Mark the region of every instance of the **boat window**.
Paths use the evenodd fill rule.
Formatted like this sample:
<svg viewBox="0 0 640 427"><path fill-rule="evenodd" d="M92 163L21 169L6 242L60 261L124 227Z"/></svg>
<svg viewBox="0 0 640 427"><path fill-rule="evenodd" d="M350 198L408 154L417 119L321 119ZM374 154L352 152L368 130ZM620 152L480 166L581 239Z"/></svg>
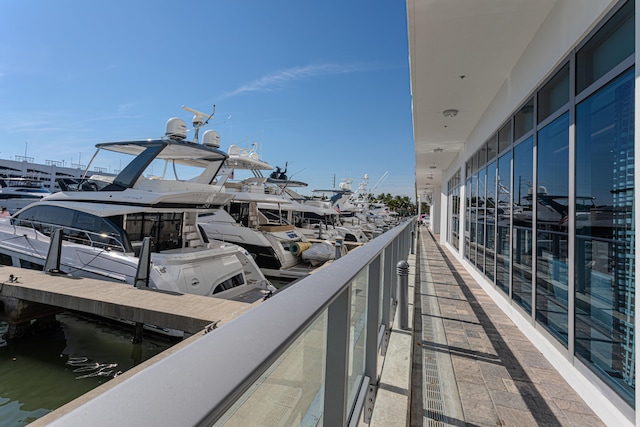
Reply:
<svg viewBox="0 0 640 427"><path fill-rule="evenodd" d="M13 265L12 258L10 255L0 253L0 265L8 266L12 266Z"/></svg>
<svg viewBox="0 0 640 427"><path fill-rule="evenodd" d="M182 228L182 214L178 213L136 213L127 215L124 228L134 249L134 253L138 251L142 244L144 237L151 237L151 251L156 252L165 250L181 248L182 246L181 232Z"/></svg>
<svg viewBox="0 0 640 427"><path fill-rule="evenodd" d="M249 212L249 203L230 203L224 208L233 218L237 223L240 223L245 226L249 226L248 222Z"/></svg>
<svg viewBox="0 0 640 427"><path fill-rule="evenodd" d="M217 285L213 292L215 294L225 291L244 284L244 278L242 274L238 274L230 278Z"/></svg>
<svg viewBox="0 0 640 427"><path fill-rule="evenodd" d="M118 250L125 251L125 242L122 231L112 222L108 219L62 207L45 205L38 205L27 209L16 215L12 221L15 225L33 228L46 235L50 235L55 228L63 228L63 239L96 247L107 247Z"/></svg>

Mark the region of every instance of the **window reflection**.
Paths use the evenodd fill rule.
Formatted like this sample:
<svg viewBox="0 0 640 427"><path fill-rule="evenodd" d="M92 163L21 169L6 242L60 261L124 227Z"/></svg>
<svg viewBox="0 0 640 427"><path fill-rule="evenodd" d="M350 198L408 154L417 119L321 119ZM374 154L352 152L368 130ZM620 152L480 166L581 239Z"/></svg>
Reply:
<svg viewBox="0 0 640 427"><path fill-rule="evenodd" d="M532 249L533 235L532 231L533 167L533 137L530 137L514 148L513 217L513 282L512 297L515 302L527 311L531 313L532 295Z"/></svg>
<svg viewBox="0 0 640 427"><path fill-rule="evenodd" d="M495 275L494 271L495 267L495 239L496 207L496 162L492 162L487 168L487 182L485 208L486 227L485 246L485 275L492 281L494 281Z"/></svg>
<svg viewBox="0 0 640 427"><path fill-rule="evenodd" d="M485 208L486 202L485 198L486 190L486 169L482 168L478 174L478 189L476 213L477 221L477 240L476 263L477 266L480 271L484 271L484 261L485 229Z"/></svg>
<svg viewBox="0 0 640 427"><path fill-rule="evenodd" d="M507 294L509 294L510 263L511 253L511 238L510 227L512 206L511 191L511 153L508 152L498 160L497 177L497 226L496 249L496 283L499 288Z"/></svg>
<svg viewBox="0 0 640 427"><path fill-rule="evenodd" d="M469 177L466 181L465 191L466 193L466 199L465 232L465 258L470 259L471 250L471 246L470 241L471 237L471 178Z"/></svg>
<svg viewBox="0 0 640 427"><path fill-rule="evenodd" d="M569 113L565 114L538 132L537 197L537 253L536 270L537 274L536 285L536 319L566 346L568 342L568 227L569 223L568 208L569 186L568 182L569 152Z"/></svg>
<svg viewBox="0 0 640 427"><path fill-rule="evenodd" d="M634 239L635 234L633 217L634 179L634 74L631 70L577 106L576 115L576 300L576 355L620 390L628 401L633 402L635 384L634 315L635 281L634 272Z"/></svg>
<svg viewBox="0 0 640 427"><path fill-rule="evenodd" d="M478 175L476 172L471 179L471 198L470 221L470 239L471 243L470 252L469 258L473 264L476 264L477 254L477 231L478 187Z"/></svg>

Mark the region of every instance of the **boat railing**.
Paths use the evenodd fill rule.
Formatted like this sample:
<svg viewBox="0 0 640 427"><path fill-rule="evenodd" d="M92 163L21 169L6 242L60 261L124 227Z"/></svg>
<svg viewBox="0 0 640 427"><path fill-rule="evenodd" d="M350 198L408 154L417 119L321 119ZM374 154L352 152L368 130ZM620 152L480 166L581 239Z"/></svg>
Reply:
<svg viewBox="0 0 640 427"><path fill-rule="evenodd" d="M85 191L99 191L111 184L111 183L106 180L99 179L85 178L57 178L56 180L62 191L70 192Z"/></svg>
<svg viewBox="0 0 640 427"><path fill-rule="evenodd" d="M61 416L49 422L50 426L84 426L89 419L94 426L130 425L148 425L161 426L262 425L267 421L281 425L304 425L347 426L369 421L380 379L387 342L397 303L397 285L407 282L398 280L399 262L408 259L416 224L415 218L400 224L377 238L310 275L276 293L270 298L235 319L175 350L169 356L131 374L126 373L106 384L102 392L72 408L67 408Z"/></svg>
<svg viewBox="0 0 640 427"><path fill-rule="evenodd" d="M111 233L107 233L93 232L77 228L39 221L23 219L14 219L13 222L14 227L19 226L30 228L34 231L36 240L40 234L50 237L55 229L62 229L62 239L75 243L81 244L106 250L113 250L121 252L127 252L125 244L115 235Z"/></svg>

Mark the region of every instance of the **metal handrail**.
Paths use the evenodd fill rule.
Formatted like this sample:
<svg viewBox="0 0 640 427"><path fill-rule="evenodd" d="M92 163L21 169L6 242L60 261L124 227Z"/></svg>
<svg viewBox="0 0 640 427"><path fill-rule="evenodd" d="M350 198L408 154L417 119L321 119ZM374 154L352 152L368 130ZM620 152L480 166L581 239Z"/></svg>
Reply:
<svg viewBox="0 0 640 427"><path fill-rule="evenodd" d="M50 238L55 229L62 229L63 233L63 240L72 241L74 239L89 243L80 243L88 246L102 248L102 249L109 248L125 253L127 252L123 243L112 234L104 234L88 231L73 227L39 221L35 221L17 218L11 221L15 231L15 227L20 226L30 228L33 230L37 240L38 232ZM86 239L80 239L72 237L69 231L77 233L86 237ZM50 233L47 233L37 227L38 225L50 228ZM102 242L98 238L103 239L107 238L110 243Z"/></svg>
<svg viewBox="0 0 640 427"><path fill-rule="evenodd" d="M98 396L50 423L51 426L83 426L140 425L170 426L177 425L209 426L224 414L263 374L334 302L343 300L344 292L349 290L353 280L384 253L385 263L394 262L408 254L408 243L407 233L415 226L415 218L388 231L370 242L302 280L211 333L176 351L171 355L113 386ZM386 273L385 280L392 283Z"/></svg>

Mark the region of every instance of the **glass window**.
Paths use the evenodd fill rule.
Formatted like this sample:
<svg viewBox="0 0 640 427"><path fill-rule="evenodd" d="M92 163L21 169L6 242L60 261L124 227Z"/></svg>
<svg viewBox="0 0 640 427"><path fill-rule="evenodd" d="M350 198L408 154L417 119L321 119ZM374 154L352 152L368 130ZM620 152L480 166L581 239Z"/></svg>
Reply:
<svg viewBox="0 0 640 427"><path fill-rule="evenodd" d="M540 123L556 111L569 102L569 64L566 64L552 77L550 81L543 86L538 93L538 123Z"/></svg>
<svg viewBox="0 0 640 427"><path fill-rule="evenodd" d="M485 274L493 283L495 276L494 270L495 264L495 239L496 205L496 162L494 161L489 164L486 170L487 172L487 184L485 204L486 231L485 242Z"/></svg>
<svg viewBox="0 0 640 427"><path fill-rule="evenodd" d="M471 178L471 197L470 220L470 226L471 224L470 233L471 250L469 258L474 265L476 263L477 245L477 219L478 197L478 175L476 172Z"/></svg>
<svg viewBox="0 0 640 427"><path fill-rule="evenodd" d="M537 194L536 199L537 215L536 302L536 319L560 341L566 346L568 342L568 244L569 156L569 113L566 113L538 132Z"/></svg>
<svg viewBox="0 0 640 427"><path fill-rule="evenodd" d="M534 114L533 105L533 97L517 112L514 118L514 140L516 141L527 133L533 129L533 118Z"/></svg>
<svg viewBox="0 0 640 427"><path fill-rule="evenodd" d="M484 261L485 229L485 216L486 194L486 169L484 168L478 172L478 184L477 207L476 213L477 221L477 244L476 265L480 271L484 271Z"/></svg>
<svg viewBox="0 0 640 427"><path fill-rule="evenodd" d="M478 166L478 170L479 169L486 165L487 159L487 151L486 144L483 144L480 149L476 152L476 158L477 158L476 162Z"/></svg>
<svg viewBox="0 0 640 427"><path fill-rule="evenodd" d="M369 269L365 269L357 275L351 286L350 332L348 380L348 395L349 403L353 406L357 399L361 384L364 378L365 362L367 306L368 274Z"/></svg>
<svg viewBox="0 0 640 427"><path fill-rule="evenodd" d="M466 181L465 189L466 193L466 205L465 228L465 257L470 260L471 248L470 244L471 226L471 194L472 180L470 176L469 176Z"/></svg>
<svg viewBox="0 0 640 427"><path fill-rule="evenodd" d="M511 146L512 141L513 143L512 134L512 128L511 121L508 121L500 130L498 134L498 153L501 153Z"/></svg>
<svg viewBox="0 0 640 427"><path fill-rule="evenodd" d="M498 147L498 136L496 133L493 137L488 140L486 145L487 149L487 161L491 161L495 159L497 153Z"/></svg>
<svg viewBox="0 0 640 427"><path fill-rule="evenodd" d="M497 183L497 205L496 214L497 226L496 249L496 286L507 294L509 294L509 287L511 256L511 234L510 230L511 224L512 201L511 192L511 153L508 152L498 160L497 175L496 179Z"/></svg>
<svg viewBox="0 0 640 427"><path fill-rule="evenodd" d="M512 262L513 284L512 294L513 300L529 312L531 312L532 294L532 220L533 151L533 137L531 136L514 148L514 154L513 209L513 258Z"/></svg>
<svg viewBox="0 0 640 427"><path fill-rule="evenodd" d="M634 303L635 299L634 158L634 70L633 68L576 106L576 217L575 298L576 302L575 323L575 341L576 355L633 406L635 391Z"/></svg>
<svg viewBox="0 0 640 427"><path fill-rule="evenodd" d="M635 52L635 8L634 1L628 1L576 54L576 93L579 93Z"/></svg>
<svg viewBox="0 0 640 427"><path fill-rule="evenodd" d="M461 203L460 202L460 187L458 186L454 188L452 197L453 199L452 227L452 243L456 249L459 249L459 237L460 215L459 217Z"/></svg>

